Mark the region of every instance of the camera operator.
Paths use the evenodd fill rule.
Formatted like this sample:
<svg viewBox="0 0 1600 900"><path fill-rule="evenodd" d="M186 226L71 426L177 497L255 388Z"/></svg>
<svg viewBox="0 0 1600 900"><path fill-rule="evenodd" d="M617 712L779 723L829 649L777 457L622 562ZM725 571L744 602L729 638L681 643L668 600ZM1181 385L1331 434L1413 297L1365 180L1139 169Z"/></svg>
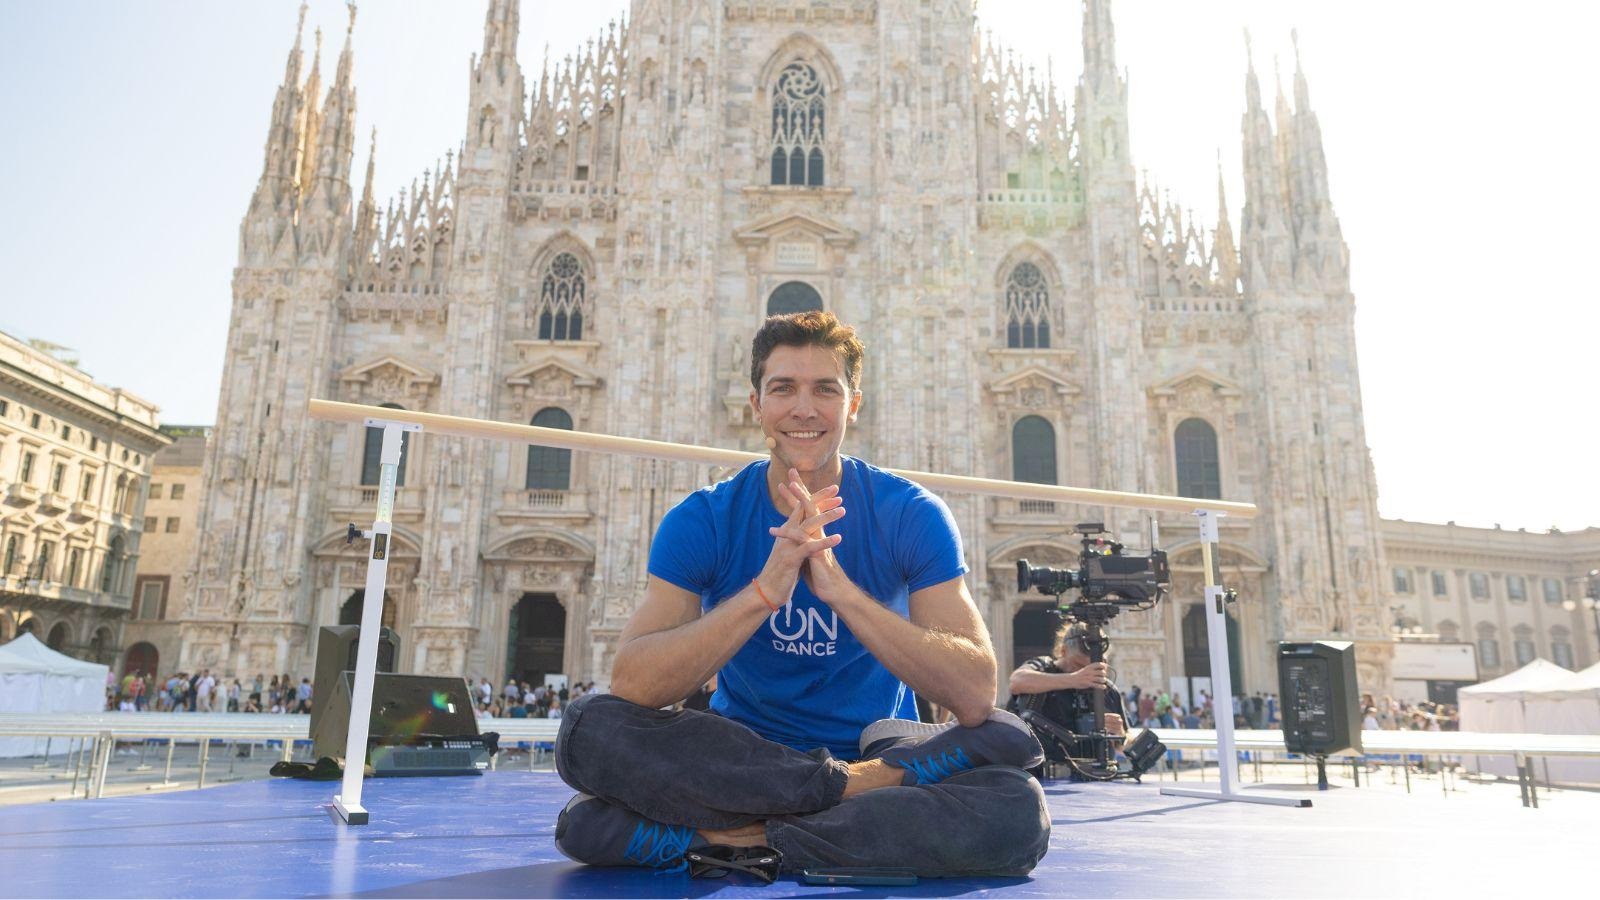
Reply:
<svg viewBox="0 0 1600 900"><path fill-rule="evenodd" d="M1011 674L1009 684L1011 699L1007 707L1014 713L1031 710L1074 734L1086 735L1093 730L1093 691L1101 691L1105 698L1105 732L1115 736L1125 735L1125 712L1123 698L1111 680L1108 663L1091 663L1087 639L1088 629L1083 622L1067 621L1062 624L1055 637L1052 656L1040 656L1026 660ZM1066 746L1043 729L1035 728L1035 733L1046 751L1046 760L1062 763L1070 756L1081 759L1094 757L1093 742L1085 737ZM1042 780L1045 763L1031 772ZM1075 770L1072 779L1080 780Z"/></svg>

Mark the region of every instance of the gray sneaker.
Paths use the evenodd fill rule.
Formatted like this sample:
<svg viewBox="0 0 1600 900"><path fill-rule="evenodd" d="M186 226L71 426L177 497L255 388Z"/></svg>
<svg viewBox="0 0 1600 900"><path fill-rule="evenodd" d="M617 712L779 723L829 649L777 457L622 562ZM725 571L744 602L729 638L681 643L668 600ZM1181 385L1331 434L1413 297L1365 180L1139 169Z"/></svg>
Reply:
<svg viewBox="0 0 1600 900"><path fill-rule="evenodd" d="M859 747L864 757L873 756L906 770L903 783L907 785L937 783L957 773L987 765L1005 765L1025 769L1038 765L1043 760L1043 749L1025 721L997 707L982 724L967 729L954 722L940 725L893 719L877 721L862 731Z"/></svg>
<svg viewBox="0 0 1600 900"><path fill-rule="evenodd" d="M586 794L576 794L558 815L555 838L556 847L570 859L585 864L603 866L643 866L665 868L681 864L686 851L705 844L692 827L666 825L648 819L627 809Z"/></svg>

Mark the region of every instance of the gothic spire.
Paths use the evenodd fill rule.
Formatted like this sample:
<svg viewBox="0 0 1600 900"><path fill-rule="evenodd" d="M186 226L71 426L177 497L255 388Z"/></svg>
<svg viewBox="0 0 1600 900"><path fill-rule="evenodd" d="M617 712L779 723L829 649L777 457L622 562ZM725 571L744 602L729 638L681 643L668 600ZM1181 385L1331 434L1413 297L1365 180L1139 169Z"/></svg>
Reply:
<svg viewBox="0 0 1600 900"><path fill-rule="evenodd" d="M302 40L307 4L302 2L298 14L296 35L286 61L284 77L276 92L264 148L263 170L241 227L241 259L251 256L265 258L273 253L290 227L298 208L298 168L303 141L305 95L300 87L303 59Z"/></svg>
<svg viewBox="0 0 1600 900"><path fill-rule="evenodd" d="M302 122L298 152L297 177L301 200L304 200L314 186L316 157L321 121L318 104L318 96L321 90L320 60L322 48L322 33L320 27L314 31L315 48L312 66L302 90Z"/></svg>
<svg viewBox="0 0 1600 900"><path fill-rule="evenodd" d="M1253 54L1250 34L1247 27L1243 32L1247 63L1246 86L1247 115L1260 109L1261 105L1260 89L1258 80L1253 65Z"/></svg>
<svg viewBox="0 0 1600 900"><path fill-rule="evenodd" d="M251 203L254 211L258 201L265 200L269 207L279 208L288 197L296 176L296 165L300 142L301 108L304 96L300 88L303 53L302 46L303 28L308 7L303 1L298 12L296 36L287 58L284 77L275 97L265 150L263 174L258 185L257 198Z"/></svg>
<svg viewBox="0 0 1600 900"><path fill-rule="evenodd" d="M520 0L490 0L486 13L482 51L478 61L478 76L480 80L484 71L492 69L502 83L506 78L508 70L516 65L516 48L520 26Z"/></svg>
<svg viewBox="0 0 1600 900"><path fill-rule="evenodd" d="M1114 29L1109 7L1111 0L1083 0L1083 30L1082 35L1085 78L1097 93L1106 86L1115 86L1117 82Z"/></svg>
<svg viewBox="0 0 1600 900"><path fill-rule="evenodd" d="M354 155L356 94L352 79L353 57L353 32L356 10L353 2L347 2L349 18L345 40L337 62L333 81L316 116L314 131L308 132L306 143L309 174L306 200L300 220L302 254L338 254L351 236L351 166ZM313 98L308 80L308 101Z"/></svg>
<svg viewBox="0 0 1600 900"><path fill-rule="evenodd" d="M503 161L507 161L518 140L518 129L523 120L523 78L516 56L520 16L520 0L490 0L485 19L482 54L472 60L464 164L481 165L480 152L489 151Z"/></svg>
<svg viewBox="0 0 1600 900"><path fill-rule="evenodd" d="M1310 104L1308 83L1301 65L1297 32L1290 32L1295 54L1294 88L1295 104L1291 122L1280 120L1279 126L1287 138L1287 156L1285 176L1297 251L1296 278L1308 281L1322 280L1329 286L1339 290L1345 282L1347 252L1338 220L1333 210L1328 184L1328 174L1319 122Z"/></svg>
<svg viewBox="0 0 1600 900"><path fill-rule="evenodd" d="M347 0L349 18L345 40L337 63L334 84L330 87L320 113L321 133L318 146L318 177L335 179L344 183L348 193L349 167L353 153L356 94L352 79L353 55L352 47L356 10L354 0Z"/></svg>
<svg viewBox="0 0 1600 900"><path fill-rule="evenodd" d="M1295 107L1297 111L1309 111L1310 107L1309 94L1306 78L1302 69L1298 41L1297 29L1291 29L1291 41L1293 48L1295 64L1294 85Z"/></svg>
<svg viewBox="0 0 1600 900"><path fill-rule="evenodd" d="M336 73L336 85L343 86L349 86L351 79L353 30L356 18L357 8L354 0L347 0L348 23L346 35L337 66Z"/></svg>
<svg viewBox="0 0 1600 900"><path fill-rule="evenodd" d="M374 181L376 146L376 126L372 132L362 194L356 213L352 243L351 272L356 273L370 259L378 234L378 211L374 198Z"/></svg>
<svg viewBox="0 0 1600 900"><path fill-rule="evenodd" d="M1242 268L1247 290L1258 293L1286 275L1292 250L1285 223L1287 204L1284 194L1279 142L1270 117L1263 107L1259 83L1253 65L1249 32L1244 34L1247 57L1246 92L1246 109L1241 123L1245 196L1240 231Z"/></svg>
<svg viewBox="0 0 1600 900"><path fill-rule="evenodd" d="M1080 130L1080 146L1091 177L1106 178L1123 184L1127 189L1126 200L1134 202L1133 172L1128 151L1127 83L1116 69L1113 26L1109 0L1083 0L1083 42L1084 68L1075 93L1075 120Z"/></svg>
<svg viewBox="0 0 1600 900"><path fill-rule="evenodd" d="M1231 230L1230 215L1226 197L1219 148L1218 157L1218 202L1217 223L1212 244L1212 252L1213 270L1216 280L1231 292L1236 288L1239 271L1238 253Z"/></svg>
<svg viewBox="0 0 1600 900"><path fill-rule="evenodd" d="M1282 204L1281 189L1281 175L1278 162L1277 139L1272 120L1263 108L1259 83L1253 64L1250 36L1247 29L1244 35L1247 56L1246 97L1247 104L1242 123L1242 139L1247 211L1253 210L1257 218L1276 211Z"/></svg>
<svg viewBox="0 0 1600 900"><path fill-rule="evenodd" d="M286 63L284 85L298 88L300 77L301 64L303 60L302 41L304 23L308 9L308 2L302 0L298 13L296 35Z"/></svg>

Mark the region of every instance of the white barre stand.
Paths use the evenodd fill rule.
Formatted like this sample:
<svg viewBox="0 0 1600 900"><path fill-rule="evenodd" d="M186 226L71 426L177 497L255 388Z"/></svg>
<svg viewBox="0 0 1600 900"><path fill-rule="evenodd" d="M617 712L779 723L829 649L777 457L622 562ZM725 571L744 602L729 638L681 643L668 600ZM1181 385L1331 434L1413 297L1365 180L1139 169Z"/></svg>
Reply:
<svg viewBox="0 0 1600 900"><path fill-rule="evenodd" d="M1219 542L1218 520L1226 513L1197 508L1193 513L1198 518L1205 581L1204 596L1211 675L1211 685L1216 734L1220 789L1161 787L1160 795L1221 800L1304 808L1313 805L1309 799L1244 793L1237 789L1238 773L1234 737L1234 714L1228 651L1224 587L1220 585L1216 565L1217 546Z"/></svg>
<svg viewBox="0 0 1600 900"><path fill-rule="evenodd" d="M383 604L391 539L393 508L404 432L421 432L421 425L367 418L364 425L383 428L377 510L371 532L363 535L370 538L367 578L362 604L356 669L351 702L341 792L333 797L333 807L343 821L350 825L368 825L370 815L361 802ZM326 702L327 698L317 698L318 702Z"/></svg>

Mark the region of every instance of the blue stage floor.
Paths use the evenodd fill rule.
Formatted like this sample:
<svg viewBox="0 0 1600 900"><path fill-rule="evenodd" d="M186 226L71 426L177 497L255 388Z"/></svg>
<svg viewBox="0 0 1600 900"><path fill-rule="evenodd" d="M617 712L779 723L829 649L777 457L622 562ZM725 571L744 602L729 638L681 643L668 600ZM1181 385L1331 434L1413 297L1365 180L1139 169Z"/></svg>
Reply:
<svg viewBox="0 0 1600 900"><path fill-rule="evenodd" d="M369 780L364 791L373 824L352 829L331 818L325 807L338 784L277 780L139 797L0 808L0 896L9 897L574 897L925 896L1030 897L1129 896L1156 897L1524 896L1589 879L1599 826L1574 803L1534 810L1519 808L1513 799L1410 797L1378 789L1344 789L1317 795L1296 785L1284 791L1315 798L1312 810L1160 797L1156 785L1048 785L1054 827L1050 852L1030 879L926 879L913 888L814 888L787 878L767 887L744 879L690 880L685 874L626 869L589 869L569 862L553 848L553 820L570 793L553 774L500 772L480 778Z"/></svg>

